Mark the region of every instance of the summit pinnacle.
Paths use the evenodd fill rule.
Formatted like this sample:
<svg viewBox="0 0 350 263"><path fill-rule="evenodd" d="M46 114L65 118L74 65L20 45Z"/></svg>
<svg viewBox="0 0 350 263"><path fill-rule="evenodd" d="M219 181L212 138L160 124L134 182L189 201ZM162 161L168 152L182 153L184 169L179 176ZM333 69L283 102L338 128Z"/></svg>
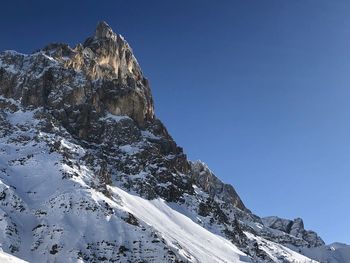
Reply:
<svg viewBox="0 0 350 263"><path fill-rule="evenodd" d="M96 38L116 38L116 34L114 33L112 29L106 22L102 21L98 23L96 28L95 35Z"/></svg>

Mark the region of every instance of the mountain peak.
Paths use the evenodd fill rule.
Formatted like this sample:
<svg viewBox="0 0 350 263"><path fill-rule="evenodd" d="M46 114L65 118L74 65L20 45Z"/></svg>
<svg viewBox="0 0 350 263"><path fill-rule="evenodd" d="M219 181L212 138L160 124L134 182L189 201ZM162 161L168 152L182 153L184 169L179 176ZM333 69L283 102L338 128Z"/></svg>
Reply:
<svg viewBox="0 0 350 263"><path fill-rule="evenodd" d="M95 34L95 38L99 39L110 38L114 39L116 38L116 34L115 34L110 26L104 21L100 21L97 25L96 27Z"/></svg>
<svg viewBox="0 0 350 263"><path fill-rule="evenodd" d="M127 116L131 118L140 126L154 119L153 99L148 81L144 76L129 44L111 29L107 22L98 22L94 35L86 39L84 43L72 48L63 43L54 43L29 56L21 56L16 53L0 53L0 96L7 93L14 99L20 99L23 105L37 107L42 106L53 109L62 109L63 105L74 107L84 105L101 116L106 113L119 116ZM17 85L4 80L8 78L13 80ZM86 136L86 132L81 131L79 135ZM62 86L69 86L70 88L62 90ZM1 75L1 71L5 71L5 76ZM90 119L87 123L92 123ZM1 68L10 68L6 70Z"/></svg>
<svg viewBox="0 0 350 263"><path fill-rule="evenodd" d="M196 262L210 263L225 262L291 262L304 262L317 263L310 258L326 255L336 258L347 256L344 261L328 261L334 263L347 263L349 246L339 245L325 246L323 240L313 231L305 230L301 219L288 220L276 217L262 218L255 215L246 207L233 187L224 183L202 162L190 162L154 113L153 100L149 83L143 74L129 44L105 22L99 22L94 33L83 44L78 44L73 48L63 43L53 43L32 54L26 55L11 51L0 53L0 262L7 262L8 255L1 252L11 253L30 262Z"/></svg>

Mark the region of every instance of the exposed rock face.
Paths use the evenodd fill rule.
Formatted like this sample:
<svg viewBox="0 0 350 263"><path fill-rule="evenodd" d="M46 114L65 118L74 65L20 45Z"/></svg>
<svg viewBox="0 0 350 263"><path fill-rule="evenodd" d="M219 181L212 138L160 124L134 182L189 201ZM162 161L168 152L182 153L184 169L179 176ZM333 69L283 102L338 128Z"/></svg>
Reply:
<svg viewBox="0 0 350 263"><path fill-rule="evenodd" d="M219 235L234 244L248 256L241 260L257 262L293 262L296 257L305 259L301 255L287 249L283 245L299 248L320 246L324 243L314 232L304 230L302 220L261 219L247 209L233 187L220 181L203 162L188 162L186 156L167 131L165 126L155 116L150 88L127 42L102 21L91 38L73 48L65 44L51 44L35 53L26 55L11 51L0 52L0 243L4 250L33 262L75 262L79 259L86 262L199 262L194 253L186 249L186 244L165 235L130 212L117 192L122 190L149 200L160 198L174 214L180 213L215 235ZM208 262L224 262L217 259L208 259Z"/></svg>
<svg viewBox="0 0 350 263"><path fill-rule="evenodd" d="M83 45L79 44L73 49L65 44L51 44L40 51L29 56L13 52L3 52L0 58L3 64L11 66L1 68L0 75L0 93L7 97L21 100L22 105L26 106L43 107L57 111L56 115L69 126L70 120L75 120L77 113L81 115L81 136L86 137L88 121L95 116L107 112L120 116L129 116L141 126L154 119L154 113L153 102L148 82L144 77L128 43L120 36L114 33L106 23L102 22L98 25L94 36L87 39Z"/></svg>
<svg viewBox="0 0 350 263"><path fill-rule="evenodd" d="M325 245L324 241L313 231L307 230L304 229L304 224L302 219L301 218L297 218L293 220L284 219L276 217L264 217L266 218L262 218L264 225L270 228L274 229L279 230L290 235L301 239L306 241L310 247L316 247L320 246Z"/></svg>
<svg viewBox="0 0 350 263"><path fill-rule="evenodd" d="M242 201L232 186L233 185L225 184L218 179L210 170L207 165L202 162L199 161L191 163L191 168L193 176L195 183L199 186L205 191L209 193L212 198L216 197L222 200L227 203L229 203L238 208L244 211L247 210Z"/></svg>

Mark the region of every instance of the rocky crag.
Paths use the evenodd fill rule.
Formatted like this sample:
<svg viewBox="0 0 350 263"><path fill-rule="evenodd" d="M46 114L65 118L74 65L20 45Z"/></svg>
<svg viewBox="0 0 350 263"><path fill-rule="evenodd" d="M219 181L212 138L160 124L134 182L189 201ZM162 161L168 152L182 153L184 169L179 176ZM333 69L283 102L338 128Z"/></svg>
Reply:
<svg viewBox="0 0 350 263"><path fill-rule="evenodd" d="M100 22L91 38L73 48L61 43L51 44L30 55L9 51L0 52L0 230L0 242L2 250L30 262L317 262L310 259L320 260L317 253L308 253L309 249L324 248L324 242L315 232L305 230L301 219L287 220L275 217L260 218L247 209L233 187L220 181L204 163L189 161L183 151L170 136L166 128L155 115L149 82L144 76L130 47L123 37L115 33L105 22Z"/></svg>

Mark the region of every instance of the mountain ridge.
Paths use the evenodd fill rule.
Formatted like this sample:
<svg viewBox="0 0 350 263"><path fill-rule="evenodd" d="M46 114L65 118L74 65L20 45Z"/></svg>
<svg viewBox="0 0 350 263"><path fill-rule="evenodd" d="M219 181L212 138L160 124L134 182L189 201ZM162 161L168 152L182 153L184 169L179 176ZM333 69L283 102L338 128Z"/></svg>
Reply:
<svg viewBox="0 0 350 263"><path fill-rule="evenodd" d="M30 261L41 262L65 261L70 262L98 262L102 261L119 262L202 262L206 259L210 262L314 262L299 253L311 255L318 260L316 253L308 253L309 249L324 248L324 241L314 232L305 230L302 222L274 218L274 222L257 216L247 209L232 185L223 184L203 162L191 162L172 138L161 121L156 118L149 82L145 77L128 43L104 22L99 22L93 35L73 49L66 44L51 44L30 55L9 51L0 53L0 170L1 190L0 195L3 235L0 240L5 251ZM156 224L157 218L145 215L134 209L140 202L181 232L183 221L192 226L204 240L192 239L188 231L183 234L183 238L161 224ZM210 245L213 241L227 244L228 253L232 253L232 261L225 253ZM99 232L89 228L90 223L99 228Z"/></svg>

